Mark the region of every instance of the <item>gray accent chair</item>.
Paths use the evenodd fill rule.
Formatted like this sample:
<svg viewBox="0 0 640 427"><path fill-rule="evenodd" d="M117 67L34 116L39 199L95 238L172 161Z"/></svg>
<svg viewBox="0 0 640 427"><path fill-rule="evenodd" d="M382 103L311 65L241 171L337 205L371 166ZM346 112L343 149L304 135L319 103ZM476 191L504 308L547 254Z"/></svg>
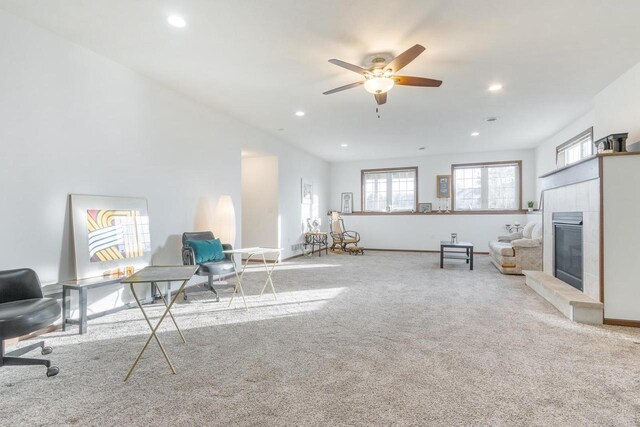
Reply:
<svg viewBox="0 0 640 427"><path fill-rule="evenodd" d="M225 259L218 261L213 261L200 264L196 264L194 252L192 248L188 246L187 241L210 240L216 239L211 231L203 232L185 232L182 236L182 259L184 265L199 265L196 275L207 277L206 287L216 295L216 301L219 301L219 297L215 287L224 288L233 288L234 286L222 281L213 282L214 276L221 277L227 274L234 272L234 260L232 254L225 254ZM232 250L232 244L223 244L223 250ZM187 298L186 288L183 294L185 301Z"/></svg>
<svg viewBox="0 0 640 427"><path fill-rule="evenodd" d="M44 298L39 279L34 270L24 269L0 271L0 367L7 366L43 365L47 367L47 377L58 375L59 370L56 366L52 366L50 361L45 359L24 358L18 357L36 348L41 348L41 354L46 355L52 352L51 347L45 347L43 341L27 346L6 354L4 340L21 337L45 328L52 325L61 315L61 307L57 300L52 298Z"/></svg>

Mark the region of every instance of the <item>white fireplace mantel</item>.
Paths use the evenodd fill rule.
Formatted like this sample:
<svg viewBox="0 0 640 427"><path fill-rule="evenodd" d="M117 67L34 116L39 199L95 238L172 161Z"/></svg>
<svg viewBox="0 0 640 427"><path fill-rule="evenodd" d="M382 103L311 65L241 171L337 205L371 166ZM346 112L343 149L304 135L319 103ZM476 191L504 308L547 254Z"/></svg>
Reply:
<svg viewBox="0 0 640 427"><path fill-rule="evenodd" d="M598 155L598 156L540 177L542 181L543 191L543 272L549 275L554 276L554 242L552 216L554 212L583 212L583 279L584 293L595 300L604 303L604 323L640 327L640 224L640 152Z"/></svg>

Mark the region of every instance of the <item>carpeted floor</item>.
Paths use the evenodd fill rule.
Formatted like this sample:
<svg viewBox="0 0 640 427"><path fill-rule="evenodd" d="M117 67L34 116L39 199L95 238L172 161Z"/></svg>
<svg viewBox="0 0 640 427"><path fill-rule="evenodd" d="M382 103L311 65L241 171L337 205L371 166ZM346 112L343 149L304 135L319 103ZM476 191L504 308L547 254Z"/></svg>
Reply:
<svg viewBox="0 0 640 427"><path fill-rule="evenodd" d="M440 271L437 254L419 254L368 252L365 256L334 255L295 259L281 266L273 275L279 299L270 294L257 298L264 274L247 274L250 310L246 313L238 299L227 309L228 293L216 304L210 292L195 292L174 310L188 342L182 345L170 322L164 322L161 337L179 373L172 375L154 342L127 384L122 378L149 333L138 309L127 310L91 321L88 335L74 335L74 331L52 333L46 340L55 348L51 358L62 369L58 377L46 378L43 367L0 368L0 424L8 426L45 425L245 425L495 425L499 426L562 425L640 425L640 330L614 327L592 327L571 323L524 284L523 277L499 275L484 256L477 257L475 272L455 260ZM160 312L158 307L149 309L156 319Z"/></svg>

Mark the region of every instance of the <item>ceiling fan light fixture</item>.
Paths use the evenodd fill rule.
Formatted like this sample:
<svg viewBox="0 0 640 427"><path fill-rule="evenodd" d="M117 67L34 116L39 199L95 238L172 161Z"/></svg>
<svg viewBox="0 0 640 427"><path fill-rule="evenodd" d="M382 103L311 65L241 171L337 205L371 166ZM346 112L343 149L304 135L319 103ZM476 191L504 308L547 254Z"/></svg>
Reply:
<svg viewBox="0 0 640 427"><path fill-rule="evenodd" d="M366 80L364 84L365 88L369 93L376 94L380 94L385 93L392 89L395 84L395 82L392 78L388 77L374 77Z"/></svg>

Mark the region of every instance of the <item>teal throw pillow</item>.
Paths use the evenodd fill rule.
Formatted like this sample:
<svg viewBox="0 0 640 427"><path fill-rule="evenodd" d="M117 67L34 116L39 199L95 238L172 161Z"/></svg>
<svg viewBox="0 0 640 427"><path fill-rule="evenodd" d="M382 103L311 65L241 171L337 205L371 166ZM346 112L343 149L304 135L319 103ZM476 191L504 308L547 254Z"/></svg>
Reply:
<svg viewBox="0 0 640 427"><path fill-rule="evenodd" d="M225 259L225 256L222 245L219 239L215 239L211 240L191 240L187 241L187 245L193 249L195 257L196 264L200 264L213 261L219 261Z"/></svg>

